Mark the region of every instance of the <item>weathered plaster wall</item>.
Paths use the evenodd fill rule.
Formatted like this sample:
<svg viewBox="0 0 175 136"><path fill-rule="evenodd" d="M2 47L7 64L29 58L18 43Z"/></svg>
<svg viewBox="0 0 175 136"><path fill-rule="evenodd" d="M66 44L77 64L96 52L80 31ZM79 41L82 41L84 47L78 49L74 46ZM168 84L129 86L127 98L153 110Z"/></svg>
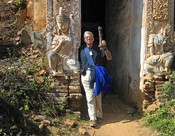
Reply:
<svg viewBox="0 0 175 136"><path fill-rule="evenodd" d="M130 0L128 1L115 0L111 1L106 1L106 35L108 43L109 49L110 49L112 53L113 59L108 65L109 70L112 76L113 82L112 91L119 94L122 98L128 102L132 102L132 104L133 104L137 103L137 107L138 106L141 100L140 89L139 91L140 76L139 78L140 70L140 61L141 39L141 31L143 4L143 3L138 0L134 1L134 2Z"/></svg>
<svg viewBox="0 0 175 136"><path fill-rule="evenodd" d="M27 0L27 12L26 16L30 18L33 22L32 24L33 28L34 31L38 31L44 29L46 26L46 7L47 1L45 0Z"/></svg>

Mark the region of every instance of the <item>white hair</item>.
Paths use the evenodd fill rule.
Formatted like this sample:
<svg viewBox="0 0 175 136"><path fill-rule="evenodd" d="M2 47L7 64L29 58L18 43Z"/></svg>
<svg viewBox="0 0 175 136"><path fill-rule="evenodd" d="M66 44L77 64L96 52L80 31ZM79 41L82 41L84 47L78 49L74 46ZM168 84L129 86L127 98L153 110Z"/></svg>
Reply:
<svg viewBox="0 0 175 136"><path fill-rule="evenodd" d="M85 31L84 34L84 39L86 35L89 34L94 37L93 33L90 31Z"/></svg>

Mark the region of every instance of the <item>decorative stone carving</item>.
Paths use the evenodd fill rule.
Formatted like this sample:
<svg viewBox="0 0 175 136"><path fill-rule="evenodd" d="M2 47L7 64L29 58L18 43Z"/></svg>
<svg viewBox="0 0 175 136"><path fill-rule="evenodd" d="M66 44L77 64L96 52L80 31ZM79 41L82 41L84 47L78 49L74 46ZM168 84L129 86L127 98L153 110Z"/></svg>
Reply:
<svg viewBox="0 0 175 136"><path fill-rule="evenodd" d="M80 82L80 78L78 56L78 49L80 45L81 33L81 4L80 0L65 1L63 0L47 0L47 15L46 19L47 21L46 32L45 37L46 35L46 48L49 66L51 73L54 76L49 76L53 81L52 87L51 89L54 94L55 92L55 97L52 99L57 103L65 101L66 101L72 109L77 110L79 110L81 102L81 97L78 97L81 95ZM72 99L72 95L80 99ZM71 102L76 101L75 105ZM52 77L55 76L54 78ZM71 87L73 86L74 88Z"/></svg>
<svg viewBox="0 0 175 136"><path fill-rule="evenodd" d="M53 0L47 0L47 8L46 21L47 25L46 23L46 30L50 32L52 31L53 23Z"/></svg>
<svg viewBox="0 0 175 136"><path fill-rule="evenodd" d="M163 21L168 20L168 0L154 0L153 3L153 18L156 20Z"/></svg>
<svg viewBox="0 0 175 136"><path fill-rule="evenodd" d="M62 58L60 62L56 67L58 68L51 68L52 62L51 64L51 59L47 59L49 60L49 69L50 67L51 71L55 71L61 73L77 73L79 70L78 53L78 49L80 45L81 33L80 34L81 26L81 20L80 16L81 12L79 10L80 2L76 0L72 1L54 0L53 1L47 0L47 15L46 42L46 48L48 55L47 53L48 58L51 58L49 57L51 53L52 52L53 54L53 51L51 51L52 47L53 47L54 41L58 41L56 39L62 35L62 32L59 30L58 25L57 17L60 6L63 10L65 15L69 18L68 29L66 33L67 36L71 45L68 49L68 51L67 53L63 53L64 58ZM62 52L64 52L62 48L58 49Z"/></svg>
<svg viewBox="0 0 175 136"><path fill-rule="evenodd" d="M150 34L149 36L148 45L150 57L147 58L144 65L145 72L151 74L160 72L165 71L167 71L171 66L173 59L173 55L172 51L174 39L173 40L171 34L172 28L170 24L168 24L163 28L162 28L158 34Z"/></svg>
<svg viewBox="0 0 175 136"><path fill-rule="evenodd" d="M57 75L57 73L62 73L65 71L63 70L68 70L68 68L66 69L64 69L64 67L67 63L68 66L70 56L69 56L72 49L73 48L72 41L71 37L69 32L70 20L69 16L65 13L62 7L60 7L59 12L59 13L56 17L56 22L58 29L58 30L56 34L52 33L48 33L47 38L50 34L53 38L51 45L49 49L48 56L49 68L50 68L53 75ZM68 61L66 62L65 63L65 58Z"/></svg>
<svg viewBox="0 0 175 136"><path fill-rule="evenodd" d="M145 16L146 20L145 18L145 23L147 27L146 28L146 34L145 32L146 38L146 42L148 39L149 35L152 30L153 22L153 4L152 0L147 0L146 7L146 18Z"/></svg>

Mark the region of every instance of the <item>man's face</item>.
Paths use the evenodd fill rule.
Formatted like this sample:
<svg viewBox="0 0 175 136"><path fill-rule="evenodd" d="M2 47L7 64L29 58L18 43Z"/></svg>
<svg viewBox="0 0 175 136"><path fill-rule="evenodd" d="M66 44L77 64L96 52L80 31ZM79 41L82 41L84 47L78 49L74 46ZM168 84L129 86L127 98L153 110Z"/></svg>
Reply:
<svg viewBox="0 0 175 136"><path fill-rule="evenodd" d="M93 35L92 35L88 33L86 35L85 33L84 40L85 44L86 43L88 47L92 47L93 45L94 39Z"/></svg>

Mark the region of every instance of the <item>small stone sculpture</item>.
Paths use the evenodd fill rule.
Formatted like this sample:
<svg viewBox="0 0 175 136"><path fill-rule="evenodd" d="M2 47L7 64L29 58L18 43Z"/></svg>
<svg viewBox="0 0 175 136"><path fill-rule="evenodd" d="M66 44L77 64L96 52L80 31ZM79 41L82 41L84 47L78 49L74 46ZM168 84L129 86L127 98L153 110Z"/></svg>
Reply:
<svg viewBox="0 0 175 136"><path fill-rule="evenodd" d="M170 68L173 60L172 45L173 44L170 36L171 29L172 29L170 24L168 24L163 28L161 29L160 33L156 34L150 34L148 43L148 47L150 52L150 57L147 58L144 65L145 72L148 74L152 74L161 72L166 71Z"/></svg>

